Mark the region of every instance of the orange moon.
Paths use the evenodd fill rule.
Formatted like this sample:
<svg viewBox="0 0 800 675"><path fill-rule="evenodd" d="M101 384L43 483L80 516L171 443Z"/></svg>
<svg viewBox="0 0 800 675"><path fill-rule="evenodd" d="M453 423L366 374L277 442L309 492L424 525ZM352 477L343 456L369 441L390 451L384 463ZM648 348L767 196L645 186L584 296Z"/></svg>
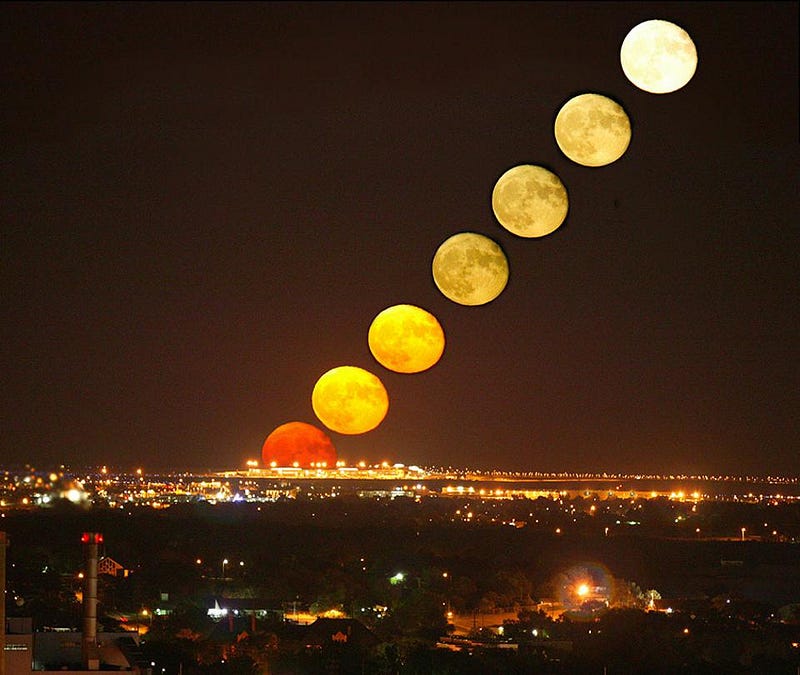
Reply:
<svg viewBox="0 0 800 675"><path fill-rule="evenodd" d="M318 380L313 389L312 396L312 407L319 420L328 428L339 433L352 435L365 433L377 427L383 420L388 410L388 394L380 379L369 371L353 366L340 366L327 371Z"/></svg>
<svg viewBox="0 0 800 675"><path fill-rule="evenodd" d="M436 317L425 310L414 305L403 304L390 307L382 311L374 319L368 331L368 342L370 350L377 361L390 370L401 373L416 373L426 370L436 364L444 351L445 343L444 333Z"/></svg>
<svg viewBox="0 0 800 675"><path fill-rule="evenodd" d="M335 467L337 459L337 453L331 440L323 431L310 424L295 421L281 425L271 432L264 442L262 449L262 461L265 466L273 465L283 467L297 466L308 469L313 464Z"/></svg>

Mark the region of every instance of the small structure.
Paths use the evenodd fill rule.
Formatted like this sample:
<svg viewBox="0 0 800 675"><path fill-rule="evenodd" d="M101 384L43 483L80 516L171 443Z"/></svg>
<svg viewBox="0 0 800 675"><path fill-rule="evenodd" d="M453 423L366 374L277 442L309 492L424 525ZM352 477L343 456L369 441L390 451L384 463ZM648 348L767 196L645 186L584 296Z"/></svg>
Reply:
<svg viewBox="0 0 800 675"><path fill-rule="evenodd" d="M150 672L149 662L145 660L139 648L138 639L127 633L96 633L95 638L98 667L88 672L84 666L83 645L83 632L60 630L33 632L31 619L27 617L12 617L7 621L5 637L5 675L25 675L45 671L55 671L67 673L84 672L102 673L126 671L130 673L146 674Z"/></svg>
<svg viewBox="0 0 800 675"><path fill-rule="evenodd" d="M103 574L115 577L127 577L129 574L129 570L119 563L110 557L104 556L98 561L97 568L98 574Z"/></svg>
<svg viewBox="0 0 800 675"><path fill-rule="evenodd" d="M356 650L367 650L371 649L379 644L379 639L359 621L354 619L343 619L319 618L309 626L305 635L305 644L308 649L322 649L333 646L352 648Z"/></svg>
<svg viewBox="0 0 800 675"><path fill-rule="evenodd" d="M255 617L259 619L265 619L270 618L283 619L283 610L274 608L271 601L257 598L236 598L214 597L212 607L210 599L207 602L207 615L214 620L220 620L230 615L236 617Z"/></svg>

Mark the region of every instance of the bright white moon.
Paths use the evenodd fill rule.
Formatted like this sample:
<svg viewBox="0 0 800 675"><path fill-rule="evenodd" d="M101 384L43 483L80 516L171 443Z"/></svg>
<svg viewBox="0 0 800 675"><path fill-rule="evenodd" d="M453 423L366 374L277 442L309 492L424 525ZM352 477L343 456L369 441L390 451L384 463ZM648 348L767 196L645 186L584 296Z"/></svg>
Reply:
<svg viewBox="0 0 800 675"><path fill-rule="evenodd" d="M433 260L432 269L435 284L446 297L456 303L469 306L482 305L492 301L504 290L508 280L509 271L507 259L501 247L493 240L483 235L471 232L463 232L454 235L443 242L437 250Z"/></svg>
<svg viewBox="0 0 800 675"><path fill-rule="evenodd" d="M572 98L563 105L556 118L554 128L557 143L564 154L573 161L584 166L594 167L605 166L617 160L624 154L631 140L631 127L629 118L622 107L615 101L599 94L585 93Z"/></svg>
<svg viewBox="0 0 800 675"><path fill-rule="evenodd" d="M566 217L568 209L568 198L566 188L557 176L543 167L532 165L520 165L507 170L497 181L492 194L492 207L496 218L503 227L516 235L524 237L541 237L551 233L561 225Z"/></svg>
<svg viewBox="0 0 800 675"><path fill-rule="evenodd" d="M683 28L667 21L654 19L638 24L626 36L621 46L620 57L622 68L627 78L637 87L647 92L659 94L674 92L687 84L694 75L698 60L696 48L691 38Z"/></svg>

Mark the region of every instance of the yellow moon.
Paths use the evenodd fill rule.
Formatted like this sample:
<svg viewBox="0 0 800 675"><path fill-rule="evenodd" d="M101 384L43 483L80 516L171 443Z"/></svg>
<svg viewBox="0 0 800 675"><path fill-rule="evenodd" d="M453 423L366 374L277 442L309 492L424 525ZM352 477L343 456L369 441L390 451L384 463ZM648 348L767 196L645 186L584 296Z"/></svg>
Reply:
<svg viewBox="0 0 800 675"><path fill-rule="evenodd" d="M361 434L376 428L383 420L388 410L388 394L380 379L369 371L353 366L340 366L327 371L318 380L313 389L312 396L312 407L319 420L328 428L343 434Z"/></svg>
<svg viewBox="0 0 800 675"><path fill-rule="evenodd" d="M492 301L503 291L508 281L509 271L507 259L501 247L493 240L483 235L472 232L463 232L451 236L440 245L433 258L432 271L435 284L446 297L456 303L469 306L482 305Z"/></svg>
<svg viewBox="0 0 800 675"><path fill-rule="evenodd" d="M626 77L637 87L647 92L659 94L674 92L687 84L693 76L696 70L698 59L696 48L691 38L683 28L667 21L654 19L638 24L627 35L623 41L620 51L621 66Z"/></svg>
<svg viewBox="0 0 800 675"><path fill-rule="evenodd" d="M622 107L610 98L594 93L586 93L574 97L565 103L557 115L554 126L555 136L558 146L569 159L584 166L594 167L605 166L617 160L624 154L631 140L631 127L629 118Z"/></svg>
<svg viewBox="0 0 800 675"><path fill-rule="evenodd" d="M444 350L445 342L444 332L437 318L425 310L414 305L403 304L390 307L379 313L371 323L368 334L368 342L370 350L379 363L390 370L401 373L417 373L428 369L438 362Z"/></svg>
<svg viewBox="0 0 800 675"><path fill-rule="evenodd" d="M504 228L517 235L524 237L541 237L551 233L561 225L566 217L568 209L568 198L566 189L559 177L542 167L533 165L520 165L507 170L497 181L492 194L492 207L496 218Z"/></svg>

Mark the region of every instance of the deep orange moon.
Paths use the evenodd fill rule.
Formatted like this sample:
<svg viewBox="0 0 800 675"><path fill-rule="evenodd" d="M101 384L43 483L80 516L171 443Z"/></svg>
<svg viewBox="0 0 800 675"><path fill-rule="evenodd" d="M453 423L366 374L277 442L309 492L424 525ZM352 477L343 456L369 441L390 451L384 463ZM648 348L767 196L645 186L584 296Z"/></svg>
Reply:
<svg viewBox="0 0 800 675"><path fill-rule="evenodd" d="M269 434L262 447L262 461L264 466L271 466L274 462L277 467L291 467L296 465L302 468L309 468L314 464L318 466L322 463L329 468L335 467L337 459L337 452L330 438L321 430L313 425L301 422L289 422L278 427Z"/></svg>

